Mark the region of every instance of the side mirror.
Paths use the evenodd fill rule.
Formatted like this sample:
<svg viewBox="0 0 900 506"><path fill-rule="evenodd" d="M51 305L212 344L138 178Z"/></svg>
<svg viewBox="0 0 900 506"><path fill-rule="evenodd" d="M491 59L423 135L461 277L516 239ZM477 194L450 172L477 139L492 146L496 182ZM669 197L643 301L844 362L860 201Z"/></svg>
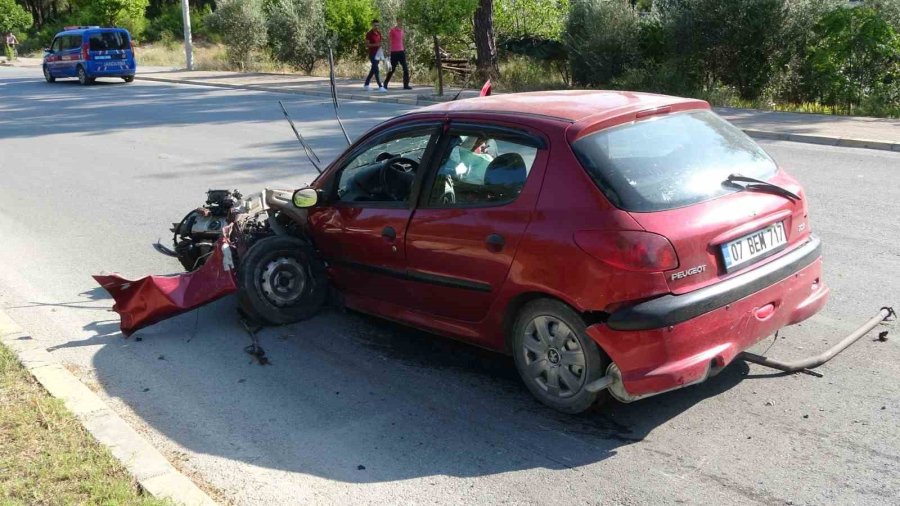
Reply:
<svg viewBox="0 0 900 506"><path fill-rule="evenodd" d="M48 54L52 53L51 49L49 48L44 48L43 50L44 54Z"/></svg>
<svg viewBox="0 0 900 506"><path fill-rule="evenodd" d="M292 199L293 205L298 208L309 208L315 206L318 201L318 192L312 188L304 188L296 190L293 194Z"/></svg>

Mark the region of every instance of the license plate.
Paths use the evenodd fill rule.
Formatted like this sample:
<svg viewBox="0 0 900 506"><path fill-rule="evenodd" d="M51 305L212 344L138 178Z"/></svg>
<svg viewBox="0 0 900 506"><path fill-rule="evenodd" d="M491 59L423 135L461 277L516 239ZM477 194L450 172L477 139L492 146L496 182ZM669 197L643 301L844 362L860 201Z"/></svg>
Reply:
<svg viewBox="0 0 900 506"><path fill-rule="evenodd" d="M784 228L783 222L779 222L737 239L720 245L727 273L736 269L777 251L787 244L787 239Z"/></svg>
<svg viewBox="0 0 900 506"><path fill-rule="evenodd" d="M110 60L111 58L111 56L107 55L98 55L94 57L94 58L98 60Z"/></svg>

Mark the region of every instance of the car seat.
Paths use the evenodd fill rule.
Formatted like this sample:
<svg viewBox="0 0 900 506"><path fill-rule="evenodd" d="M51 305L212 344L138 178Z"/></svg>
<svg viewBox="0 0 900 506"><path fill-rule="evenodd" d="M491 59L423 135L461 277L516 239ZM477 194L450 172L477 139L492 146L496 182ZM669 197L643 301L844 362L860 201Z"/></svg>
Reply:
<svg viewBox="0 0 900 506"><path fill-rule="evenodd" d="M527 177L527 168L523 158L519 153L512 152L500 155L488 164L485 170L484 180L489 196L489 200L512 200L520 193Z"/></svg>

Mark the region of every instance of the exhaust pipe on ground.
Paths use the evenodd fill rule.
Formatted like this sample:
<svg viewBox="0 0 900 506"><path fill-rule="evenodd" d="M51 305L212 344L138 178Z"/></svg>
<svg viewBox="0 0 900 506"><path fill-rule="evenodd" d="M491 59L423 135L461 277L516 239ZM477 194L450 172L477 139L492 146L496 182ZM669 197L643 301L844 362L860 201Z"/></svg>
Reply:
<svg viewBox="0 0 900 506"><path fill-rule="evenodd" d="M790 373L797 372L802 372L821 377L821 375L810 370L824 364L853 344L882 322L896 316L894 309L890 307L883 307L876 315L833 347L818 355L791 362L785 362L748 352L742 352L737 358L753 363Z"/></svg>

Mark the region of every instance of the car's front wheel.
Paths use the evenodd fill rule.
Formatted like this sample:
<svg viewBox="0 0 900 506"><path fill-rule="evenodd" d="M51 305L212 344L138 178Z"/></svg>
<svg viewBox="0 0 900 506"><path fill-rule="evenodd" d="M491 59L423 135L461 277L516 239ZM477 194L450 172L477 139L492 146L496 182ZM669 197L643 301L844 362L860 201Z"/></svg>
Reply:
<svg viewBox="0 0 900 506"><path fill-rule="evenodd" d="M328 284L324 265L310 244L298 238L287 236L275 236L260 240L249 249L242 261L238 271L239 303L242 310L246 315L263 323L282 325L307 319L315 315L325 303L328 293Z"/></svg>
<svg viewBox="0 0 900 506"><path fill-rule="evenodd" d="M46 82L50 83L54 83L56 79L52 75L47 65L43 65L43 72Z"/></svg>
<svg viewBox="0 0 900 506"><path fill-rule="evenodd" d="M123 76L122 79L123 79L125 83L130 83L134 81L134 76Z"/></svg>
<svg viewBox="0 0 900 506"><path fill-rule="evenodd" d="M515 323L511 342L515 364L526 387L542 403L562 412L573 414L584 411L600 399L605 399L607 391L591 392L585 387L603 376L609 362L605 354L586 334L586 326L581 316L564 303L549 299L539 299L524 306L519 313Z"/></svg>

